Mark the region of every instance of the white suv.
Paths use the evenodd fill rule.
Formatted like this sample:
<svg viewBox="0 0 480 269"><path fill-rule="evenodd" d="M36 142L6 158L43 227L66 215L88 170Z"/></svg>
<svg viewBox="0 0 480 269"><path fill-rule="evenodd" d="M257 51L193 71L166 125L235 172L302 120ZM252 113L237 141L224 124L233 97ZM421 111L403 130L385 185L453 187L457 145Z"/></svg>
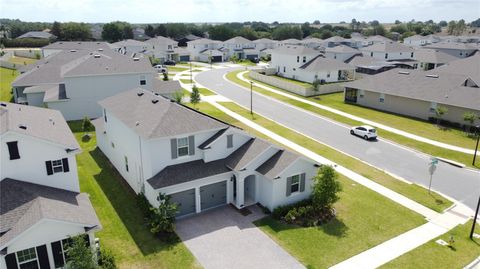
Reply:
<svg viewBox="0 0 480 269"><path fill-rule="evenodd" d="M376 139L377 138L377 134L376 129L370 126L364 125L362 126L356 126L351 128L350 133L350 134L359 136L365 139L366 140L372 139Z"/></svg>
<svg viewBox="0 0 480 269"><path fill-rule="evenodd" d="M166 66L162 65L155 65L154 67L155 71L156 69L158 73L168 73L168 70Z"/></svg>

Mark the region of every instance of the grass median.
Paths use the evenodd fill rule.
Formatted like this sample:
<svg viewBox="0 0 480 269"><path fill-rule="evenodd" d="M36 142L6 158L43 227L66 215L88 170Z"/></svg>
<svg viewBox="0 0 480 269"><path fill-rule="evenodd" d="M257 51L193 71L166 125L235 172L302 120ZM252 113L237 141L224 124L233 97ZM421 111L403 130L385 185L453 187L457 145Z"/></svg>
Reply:
<svg viewBox="0 0 480 269"><path fill-rule="evenodd" d="M433 156L436 156L462 163L470 167L474 167L471 163L472 157L471 155L455 151L442 148L412 139L378 128L379 134L381 137L417 150ZM266 90L257 86L253 86L253 90L265 95L306 110L315 113L319 115L350 126L362 125L365 123L354 120L300 101ZM250 88L250 84L237 78L237 74L244 71L242 70L238 70L229 73L225 76L231 81L245 87ZM421 136L432 132L427 138L436 139L436 136L434 132L427 131L420 134L415 133ZM459 133L449 135L449 142L456 140L450 137L460 137ZM274 89L282 91L281 89L255 81L256 83L265 85ZM394 116L395 115L377 111L375 112L377 113ZM422 122L412 119L407 119L412 122ZM314 99L300 97L307 100L314 101ZM480 168L480 164L476 164L475 168ZM401 118L401 116L396 115L395 118ZM391 126L401 129L401 127L395 126ZM322 95L316 98L322 98ZM468 140L471 138L464 138ZM369 109L363 108L361 108L367 110Z"/></svg>
<svg viewBox="0 0 480 269"><path fill-rule="evenodd" d="M18 71L1 67L0 68L0 101L12 102L13 100L11 83L15 80L19 73Z"/></svg>

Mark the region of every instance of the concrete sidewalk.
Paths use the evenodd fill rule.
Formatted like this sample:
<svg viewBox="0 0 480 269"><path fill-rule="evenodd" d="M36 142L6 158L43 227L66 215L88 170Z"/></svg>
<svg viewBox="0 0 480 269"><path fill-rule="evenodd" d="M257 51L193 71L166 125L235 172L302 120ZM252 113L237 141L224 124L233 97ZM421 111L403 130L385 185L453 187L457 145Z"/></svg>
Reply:
<svg viewBox="0 0 480 269"><path fill-rule="evenodd" d="M392 132L396 134L422 142L447 149L469 154L474 154L474 150L469 149L452 145L409 133L389 126L372 121L359 117L353 115L339 110L310 101L285 92L274 89L258 83L254 84L258 87L289 98L298 101L308 104L327 111L349 118L353 120L360 121L366 124ZM237 74L237 78L245 82L250 83L250 80L245 79L243 75L250 71L245 71Z"/></svg>

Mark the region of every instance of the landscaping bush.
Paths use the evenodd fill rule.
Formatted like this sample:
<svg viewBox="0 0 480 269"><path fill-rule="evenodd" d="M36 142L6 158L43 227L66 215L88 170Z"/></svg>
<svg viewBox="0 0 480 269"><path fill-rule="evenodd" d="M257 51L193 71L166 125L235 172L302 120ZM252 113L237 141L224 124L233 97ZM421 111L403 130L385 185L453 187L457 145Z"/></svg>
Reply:
<svg viewBox="0 0 480 269"><path fill-rule="evenodd" d="M115 259L112 253L106 249L103 249L102 247L102 249L98 251L97 261L98 263L98 267L104 269L115 269L117 268L116 264Z"/></svg>
<svg viewBox="0 0 480 269"><path fill-rule="evenodd" d="M272 213L272 217L276 219L283 219L290 210L297 207L305 206L313 204L311 199L304 199L306 200L302 200L296 203L291 204L282 206L280 206L274 209Z"/></svg>
<svg viewBox="0 0 480 269"><path fill-rule="evenodd" d="M150 226L150 230L153 234L157 234L172 233L175 231L175 216L178 211L177 208L177 204L170 201L170 196L160 193L157 199L160 203L160 204L157 208L153 207L150 208L151 213L150 214L149 222Z"/></svg>
<svg viewBox="0 0 480 269"><path fill-rule="evenodd" d="M151 210L150 210L152 206L151 205L146 197L143 193L139 193L136 197L137 205L140 210L144 216L144 217L148 219L150 218Z"/></svg>
<svg viewBox="0 0 480 269"><path fill-rule="evenodd" d="M6 39L4 38L0 40L0 42L6 47L42 47L47 45L50 44L50 40L46 39L34 39L30 38L18 39Z"/></svg>

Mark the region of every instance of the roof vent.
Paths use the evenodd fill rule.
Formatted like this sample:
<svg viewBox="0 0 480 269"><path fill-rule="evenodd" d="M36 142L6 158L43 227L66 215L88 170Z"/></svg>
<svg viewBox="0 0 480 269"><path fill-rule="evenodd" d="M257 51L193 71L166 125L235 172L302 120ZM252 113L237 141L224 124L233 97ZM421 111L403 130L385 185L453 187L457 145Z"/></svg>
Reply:
<svg viewBox="0 0 480 269"><path fill-rule="evenodd" d="M137 126L141 123L138 121L136 121L135 124Z"/></svg>
<svg viewBox="0 0 480 269"><path fill-rule="evenodd" d="M103 51L103 48L99 48L98 51Z"/></svg>
<svg viewBox="0 0 480 269"><path fill-rule="evenodd" d="M7 107L7 104L5 103L0 103L0 106L5 107Z"/></svg>
<svg viewBox="0 0 480 269"><path fill-rule="evenodd" d="M157 99L152 99L152 103L154 104L158 103L159 100Z"/></svg>
<svg viewBox="0 0 480 269"><path fill-rule="evenodd" d="M138 61L141 60L137 57L133 58L134 61Z"/></svg>
<svg viewBox="0 0 480 269"><path fill-rule="evenodd" d="M97 42L97 44L100 44L100 42Z"/></svg>
<svg viewBox="0 0 480 269"><path fill-rule="evenodd" d="M73 49L71 50L69 51L71 52L76 52L78 50Z"/></svg>
<svg viewBox="0 0 480 269"><path fill-rule="evenodd" d="M439 78L439 75L429 74L431 75L426 75L426 77L433 78Z"/></svg>
<svg viewBox="0 0 480 269"><path fill-rule="evenodd" d="M161 95L158 93L157 93L153 93L157 96Z"/></svg>
<svg viewBox="0 0 480 269"><path fill-rule="evenodd" d="M81 42L76 43L79 44L81 44Z"/></svg>
<svg viewBox="0 0 480 269"><path fill-rule="evenodd" d="M23 124L19 124L18 128L19 127L21 129L26 130L27 128L27 126Z"/></svg>
<svg viewBox="0 0 480 269"><path fill-rule="evenodd" d="M94 57L95 58L100 58L100 55L99 54L95 54Z"/></svg>
<svg viewBox="0 0 480 269"><path fill-rule="evenodd" d="M138 91L137 96L139 96L139 97L144 95L144 92L139 92Z"/></svg>
<svg viewBox="0 0 480 269"><path fill-rule="evenodd" d="M403 71L399 71L398 74L409 75L410 73L411 72Z"/></svg>

